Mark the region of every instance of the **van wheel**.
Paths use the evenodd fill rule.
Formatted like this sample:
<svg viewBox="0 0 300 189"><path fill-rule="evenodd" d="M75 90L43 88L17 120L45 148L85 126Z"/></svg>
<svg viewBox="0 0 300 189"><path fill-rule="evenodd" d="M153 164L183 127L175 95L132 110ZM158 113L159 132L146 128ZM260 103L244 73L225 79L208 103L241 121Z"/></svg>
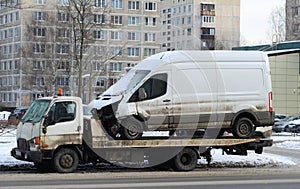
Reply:
<svg viewBox="0 0 300 189"><path fill-rule="evenodd" d="M122 138L130 140L136 140L141 138L143 133L143 123L140 121L132 117L128 119L121 124L122 126L121 130L121 134Z"/></svg>
<svg viewBox="0 0 300 189"><path fill-rule="evenodd" d="M255 126L254 125L252 121L248 118L239 118L235 123L233 127L232 133L233 135L234 136L238 138L248 138L252 136L253 136Z"/></svg>
<svg viewBox="0 0 300 189"><path fill-rule="evenodd" d="M189 148L185 148L177 154L172 160L172 168L176 171L189 171L194 170L197 164L197 155L195 151L193 149Z"/></svg>
<svg viewBox="0 0 300 189"><path fill-rule="evenodd" d="M61 148L54 156L53 162L54 168L54 170L61 173L69 173L74 172L77 168L79 163L79 159L78 155L75 150L74 150L70 148Z"/></svg>

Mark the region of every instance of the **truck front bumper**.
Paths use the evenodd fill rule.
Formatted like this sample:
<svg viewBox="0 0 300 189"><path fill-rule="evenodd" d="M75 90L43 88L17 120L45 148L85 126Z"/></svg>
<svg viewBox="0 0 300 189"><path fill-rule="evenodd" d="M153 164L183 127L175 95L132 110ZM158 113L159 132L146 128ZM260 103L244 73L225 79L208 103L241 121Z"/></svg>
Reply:
<svg viewBox="0 0 300 189"><path fill-rule="evenodd" d="M39 151L32 151L22 150L17 148L13 148L11 151L11 156L12 156L17 159L20 160L31 162L36 162L38 163L42 161L42 153Z"/></svg>

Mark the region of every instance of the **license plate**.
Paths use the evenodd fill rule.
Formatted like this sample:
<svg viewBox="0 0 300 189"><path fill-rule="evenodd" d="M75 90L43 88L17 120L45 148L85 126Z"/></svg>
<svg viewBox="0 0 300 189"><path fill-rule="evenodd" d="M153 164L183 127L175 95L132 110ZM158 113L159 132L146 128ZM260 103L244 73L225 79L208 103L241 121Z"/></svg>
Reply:
<svg viewBox="0 0 300 189"><path fill-rule="evenodd" d="M15 153L17 156L21 156L21 152L18 150L17 149Z"/></svg>

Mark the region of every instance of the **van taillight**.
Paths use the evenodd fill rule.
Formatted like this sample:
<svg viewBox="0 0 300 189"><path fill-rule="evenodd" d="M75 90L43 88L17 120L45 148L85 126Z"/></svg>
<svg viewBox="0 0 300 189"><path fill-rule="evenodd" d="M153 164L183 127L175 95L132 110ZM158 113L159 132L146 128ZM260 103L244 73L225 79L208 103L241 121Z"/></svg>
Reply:
<svg viewBox="0 0 300 189"><path fill-rule="evenodd" d="M273 112L272 98L273 100L272 92L269 92L268 95L269 111L269 112Z"/></svg>

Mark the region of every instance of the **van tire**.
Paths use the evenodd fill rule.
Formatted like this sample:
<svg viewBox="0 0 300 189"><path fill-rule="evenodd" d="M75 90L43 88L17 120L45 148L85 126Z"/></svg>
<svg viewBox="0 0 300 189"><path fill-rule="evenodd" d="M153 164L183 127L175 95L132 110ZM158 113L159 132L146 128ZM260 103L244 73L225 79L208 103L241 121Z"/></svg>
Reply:
<svg viewBox="0 0 300 189"><path fill-rule="evenodd" d="M255 127L251 119L247 118L243 117L245 118L239 118L235 123L232 129L232 133L234 137L241 138L248 138L253 136L255 129L254 129Z"/></svg>
<svg viewBox="0 0 300 189"><path fill-rule="evenodd" d="M69 173L74 172L77 168L79 163L79 159L78 155L76 151L70 148L62 148L57 152L55 153L53 161L54 170L61 173Z"/></svg>
<svg viewBox="0 0 300 189"><path fill-rule="evenodd" d="M121 130L121 136L123 139L130 140L136 140L142 138L143 133L143 129L144 127L142 122L133 117L127 119L120 125L122 125Z"/></svg>
<svg viewBox="0 0 300 189"><path fill-rule="evenodd" d="M189 147L182 149L174 158L173 156L172 163L172 167L174 170L175 171L191 171L195 169L196 167L198 158L197 157L197 153L191 148L187 148Z"/></svg>

